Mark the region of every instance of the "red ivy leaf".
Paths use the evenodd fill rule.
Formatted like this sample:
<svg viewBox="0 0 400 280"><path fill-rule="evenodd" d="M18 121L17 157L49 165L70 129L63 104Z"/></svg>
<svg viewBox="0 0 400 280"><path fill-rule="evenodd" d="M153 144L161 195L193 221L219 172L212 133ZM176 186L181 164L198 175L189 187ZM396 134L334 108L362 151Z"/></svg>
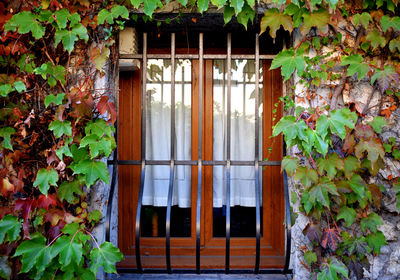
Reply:
<svg viewBox="0 0 400 280"><path fill-rule="evenodd" d="M108 123L114 124L116 120L117 116L117 112L115 107L114 102L108 101L108 96L102 96L99 101L97 105L97 109L99 112L99 113L103 115L103 114L108 113Z"/></svg>
<svg viewBox="0 0 400 280"><path fill-rule="evenodd" d="M355 133L356 137L361 138L362 138L365 140L369 140L369 139L377 137L371 125L369 125L357 124L355 128Z"/></svg>
<svg viewBox="0 0 400 280"><path fill-rule="evenodd" d="M341 241L341 238L339 234L335 228L325 228L322 236L321 245L325 249L329 247L332 251L336 251L338 244L339 241Z"/></svg>
<svg viewBox="0 0 400 280"><path fill-rule="evenodd" d="M48 232L50 239L52 240L58 236L61 232L61 231L64 227L66 224L67 223L63 220L59 220L56 226L51 226Z"/></svg>
<svg viewBox="0 0 400 280"><path fill-rule="evenodd" d="M57 204L57 200L55 196L53 195L40 195L38 199L38 200L37 204L39 208L43 208L47 210L48 210L50 206L54 205L55 207Z"/></svg>
<svg viewBox="0 0 400 280"><path fill-rule="evenodd" d="M344 144L342 148L343 152L350 154L352 154L354 152L354 148L356 144L356 142L353 134L348 133L345 138L344 140Z"/></svg>
<svg viewBox="0 0 400 280"><path fill-rule="evenodd" d="M17 211L21 211L22 216L24 220L22 225L23 229L24 239L30 239L29 227L28 222L29 216L32 210L36 208L36 201L33 200L29 198L25 199L19 199L16 201L14 209Z"/></svg>

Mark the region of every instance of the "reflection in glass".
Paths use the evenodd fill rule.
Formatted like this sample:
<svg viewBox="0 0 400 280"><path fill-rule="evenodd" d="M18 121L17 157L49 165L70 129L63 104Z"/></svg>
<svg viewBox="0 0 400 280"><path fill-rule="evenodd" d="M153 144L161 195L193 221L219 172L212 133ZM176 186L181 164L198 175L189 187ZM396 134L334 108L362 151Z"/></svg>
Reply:
<svg viewBox="0 0 400 280"><path fill-rule="evenodd" d="M230 138L231 152L230 156L231 160L254 161L255 149L255 60L233 60L231 76L231 133ZM232 236L255 236L255 175L254 166L231 166L231 222ZM227 151L226 147L227 141L227 72L225 60L215 60L213 74L213 89L214 107L213 126L214 130L213 141L213 152L214 160L227 160ZM213 194L214 236L226 235L224 230L218 228L221 223L225 224L226 187L226 168L222 166L213 166ZM259 142L260 160L262 153L262 122L260 117L259 126L260 135ZM260 82L259 97L262 97L262 67L259 71ZM262 112L262 99L259 98L259 116Z"/></svg>
<svg viewBox="0 0 400 280"><path fill-rule="evenodd" d="M171 150L171 61L164 59L149 59L147 67L147 93L146 107L147 111L146 120L146 160L170 160ZM191 60L177 60L175 70L175 133L174 137L175 145L175 160L191 160ZM148 228L141 233L145 236L165 236L165 214L167 204L170 170L169 166L147 166L146 170L143 199L143 205L146 205L143 219L158 230ZM171 219L171 236L190 236L191 179L191 166L175 166L175 172ZM177 228L185 224L185 231ZM186 229L189 223L189 230Z"/></svg>

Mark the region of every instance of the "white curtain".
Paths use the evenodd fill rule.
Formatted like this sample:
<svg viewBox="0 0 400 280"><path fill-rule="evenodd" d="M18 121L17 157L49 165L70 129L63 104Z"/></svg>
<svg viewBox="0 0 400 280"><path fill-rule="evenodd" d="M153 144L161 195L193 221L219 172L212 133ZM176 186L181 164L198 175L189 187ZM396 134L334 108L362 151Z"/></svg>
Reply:
<svg viewBox="0 0 400 280"><path fill-rule="evenodd" d="M148 68L147 91L146 145L146 160L170 160L170 154L171 84L170 65L168 60L149 60ZM231 104L231 159L253 161L254 157L255 134L254 71L254 61L234 61L234 70L232 71ZM175 147L176 151L175 159L182 160L191 160L191 154L191 65L189 61L179 61L176 68L175 105L176 112L175 121ZM226 160L226 74L224 61L214 61L214 121L213 150L214 160ZM255 178L254 166L231 166L231 206L241 205L239 206L255 207ZM170 166L147 166L146 170L143 200L143 205L166 206L168 193L170 170ZM191 207L191 166L175 166L174 190L172 204L181 207ZM226 177L225 166L215 166L213 170L213 207L222 207L226 202Z"/></svg>

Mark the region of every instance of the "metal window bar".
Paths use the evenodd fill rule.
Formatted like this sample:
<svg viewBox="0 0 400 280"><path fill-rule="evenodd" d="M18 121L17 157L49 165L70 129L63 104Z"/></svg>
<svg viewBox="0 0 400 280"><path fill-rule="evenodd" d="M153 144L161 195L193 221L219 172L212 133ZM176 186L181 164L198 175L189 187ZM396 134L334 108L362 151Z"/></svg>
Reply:
<svg viewBox="0 0 400 280"><path fill-rule="evenodd" d="M204 82L203 69L204 65L203 54L203 33L200 33L199 36L199 110L198 133L198 162L197 160L198 170L197 178L198 180L197 187L196 218L196 273L200 275L200 239L201 213L202 179L202 163L203 165L202 156L202 139L203 129L202 131L203 123L203 88Z"/></svg>
<svg viewBox="0 0 400 280"><path fill-rule="evenodd" d="M222 60L227 59L227 55L225 54L203 54L203 59L206 60ZM200 55L196 54L175 54L175 58L178 59L200 59ZM150 59L170 59L172 55L168 54L147 54L147 58ZM255 59L255 55L253 54L231 54L231 58L234 59ZM121 53L120 58L129 59L142 59L144 55L140 54L122 54ZM259 59L263 60L267 60L274 59L276 55L264 54L265 55L260 54Z"/></svg>
<svg viewBox="0 0 400 280"><path fill-rule="evenodd" d="M255 172L255 185L256 207L256 252L255 267L254 271L257 275L259 273L260 255L260 242L261 232L260 209L260 193L259 170L259 106L259 46L259 39L258 34L256 34L255 41L255 160L254 164Z"/></svg>
<svg viewBox="0 0 400 280"><path fill-rule="evenodd" d="M141 119L141 160L118 160L116 150L112 160L107 161L109 165L114 165L111 182L106 221L106 240L110 241L110 224L113 195L116 182L116 165L141 165L141 179L138 199L135 229L135 240L137 272L143 273L140 250L140 222L146 165L170 165L170 175L166 223L166 260L168 273L172 273L170 262L170 225L174 172L174 165L181 165L198 166L198 177L196 213L196 273L200 273L200 231L202 180L202 166L226 166L226 211L226 252L225 273L230 273L229 261L230 257L230 166L254 166L255 170L256 206L256 256L254 273L273 273L280 272L285 274L292 273L289 269L291 240L291 226L290 207L287 178L285 171L283 177L285 200L286 240L285 262L283 270L260 270L260 242L261 232L260 209L260 193L259 170L260 166L280 166L282 161L267 161L259 160L259 149L258 145L259 137L259 64L261 59L273 59L276 55L260 55L258 34L256 34L255 42L256 46L254 55L231 55L231 34L227 33L227 55L204 55L203 44L203 33L199 33L199 55L183 54L175 54L175 34L171 33L171 54L147 54L147 33L143 33L143 53L136 55L120 55L121 58L133 58L142 59ZM147 58L171 59L171 133L171 160L146 160L146 90ZM255 59L255 161L231 161L230 157L231 93L231 59ZM205 59L227 59L227 160L217 161L202 161L202 151L203 92L204 82L203 71ZM190 59L199 59L199 143L197 160L175 160L175 143L174 139L175 129L175 58ZM220 270L205 270L201 272L207 273ZM245 270L234 270L235 273L241 273ZM180 269L173 272L180 273ZM119 269L124 272L127 269ZM284 156L286 151L284 146Z"/></svg>
<svg viewBox="0 0 400 280"><path fill-rule="evenodd" d="M225 268L225 273L229 275L230 263L230 177L231 167L230 162L231 142L230 144L231 138L231 58L232 60L231 53L231 33L228 33L227 36L227 138L226 136L227 142L227 152L226 156L227 160L226 165L226 245Z"/></svg>
<svg viewBox="0 0 400 280"><path fill-rule="evenodd" d="M170 232L171 210L172 199L174 180L174 172L175 150L175 33L171 33L171 115L170 119L171 123L170 148L170 173L169 184L167 205L166 220L166 261L167 271L170 275L172 272L171 268L170 245Z"/></svg>
<svg viewBox="0 0 400 280"><path fill-rule="evenodd" d="M146 99L147 101L146 94L147 58L147 33L143 33L143 42L142 79L141 114L141 179L139 191L137 208L135 230L135 240L136 258L137 268L139 272L142 272L141 260L140 247L140 224L142 203L144 187L145 177L145 172L146 166L145 162L146 154L145 156L146 150Z"/></svg>

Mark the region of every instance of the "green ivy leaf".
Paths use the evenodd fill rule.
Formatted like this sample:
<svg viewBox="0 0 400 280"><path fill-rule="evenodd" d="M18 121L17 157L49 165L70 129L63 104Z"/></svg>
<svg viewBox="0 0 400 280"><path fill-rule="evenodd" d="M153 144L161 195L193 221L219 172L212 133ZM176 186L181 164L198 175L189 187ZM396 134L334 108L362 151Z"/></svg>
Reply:
<svg viewBox="0 0 400 280"><path fill-rule="evenodd" d="M65 93L59 93L61 94L57 94L56 96L52 94L47 95L45 98L44 103L47 108L51 103L54 103L56 106L61 105L64 99L65 95Z"/></svg>
<svg viewBox="0 0 400 280"><path fill-rule="evenodd" d="M119 17L121 17L127 19L129 18L129 12L125 6L119 5L114 5L111 9L111 11L105 10L107 9L102 9L99 13L97 17L97 21L98 25L103 25L105 21L109 24L113 24L115 19ZM148 1L146 0L144 4L145 4L145 8L144 10L145 14L151 16L151 15L154 11L156 7L157 2L159 2L159 0L150 0ZM136 3L137 5L138 8L139 6L143 1L133 1L131 0L132 4L136 7ZM145 12L148 12L149 5L152 7L154 4L154 7L151 12L152 13L148 14ZM150 2L147 7L146 6L146 2Z"/></svg>
<svg viewBox="0 0 400 280"><path fill-rule="evenodd" d="M223 13L224 19L224 23L226 24L230 22L235 12L233 8L229 6L225 6L224 9L224 15Z"/></svg>
<svg viewBox="0 0 400 280"><path fill-rule="evenodd" d="M298 27L302 24L303 20L303 14L307 13L307 9L303 7L300 7L292 2L285 8L284 13L285 14L292 16L293 20L293 28L297 28Z"/></svg>
<svg viewBox="0 0 400 280"><path fill-rule="evenodd" d="M346 266L335 258L331 258L333 259L328 259L328 261L323 263L320 268L321 270L317 275L317 280L335 280L343 278L339 275L342 274L347 280L348 276L348 270Z"/></svg>
<svg viewBox="0 0 400 280"><path fill-rule="evenodd" d="M22 227L21 223L18 219L17 217L10 215L5 215L2 220L1 218L0 225L0 243L1 245L4 241L9 242L11 242L16 241L20 234L21 228ZM5 239L5 237L7 233L7 237Z"/></svg>
<svg viewBox="0 0 400 280"><path fill-rule="evenodd" d="M32 55L23 54L19 60L18 59L17 65L20 69L22 71L29 73L33 73L33 72L36 67L34 62L33 59L34 56ZM1 92L0 90L0 94L1 96Z"/></svg>
<svg viewBox="0 0 400 280"><path fill-rule="evenodd" d="M63 156L65 155L69 157L73 157L73 156L68 145L63 145L65 146L62 146L56 150L56 154L59 159L62 160L63 160Z"/></svg>
<svg viewBox="0 0 400 280"><path fill-rule="evenodd" d="M303 24L300 28L300 32L304 35L308 34L308 33L312 27L317 27L321 33L327 33L328 31L328 25L330 21L330 15L328 10L322 9L318 9L320 10L315 11L311 14L307 12L303 14Z"/></svg>
<svg viewBox="0 0 400 280"><path fill-rule="evenodd" d="M61 40L65 50L66 50L70 53L73 51L75 42L80 38L85 40L86 42L88 39L87 29L81 24L77 24L70 30L63 29L59 30L56 31L55 36L55 45L57 46Z"/></svg>
<svg viewBox="0 0 400 280"><path fill-rule="evenodd" d="M315 143L314 143L316 151L320 153L324 156L327 154L329 146L329 144L322 139L314 130L313 133L315 136Z"/></svg>
<svg viewBox="0 0 400 280"><path fill-rule="evenodd" d="M104 134L107 136L111 137L112 136L112 132L116 131L115 130L113 126L108 125L106 121L102 119L98 119L94 121L91 121L86 125L85 130L86 135L90 134L94 134L98 136L100 138L104 136Z"/></svg>
<svg viewBox="0 0 400 280"><path fill-rule="evenodd" d="M47 246L46 242L46 238L39 233L32 234L32 239L23 241L17 248L14 257L23 255L21 261L22 265L20 273L24 273L28 272L35 266L37 273L44 271L46 267L50 264L51 260L50 247Z"/></svg>
<svg viewBox="0 0 400 280"><path fill-rule="evenodd" d="M323 206L328 207L329 207L330 203L328 192L333 194L338 195L336 188L336 187L333 183L328 180L322 180L319 183L311 187L308 191L311 203L315 205L317 203L318 203Z"/></svg>
<svg viewBox="0 0 400 280"><path fill-rule="evenodd" d="M131 4L133 5L135 9L138 9L140 5L145 1L143 0L131 0Z"/></svg>
<svg viewBox="0 0 400 280"><path fill-rule="evenodd" d="M3 97L7 97L9 93L13 91L13 88L11 84L2 84L4 85L0 85L0 95Z"/></svg>
<svg viewBox="0 0 400 280"><path fill-rule="evenodd" d="M378 68L376 69L374 74L371 78L371 84L372 86L376 80L382 93L386 91L389 87L392 82L396 82L399 80L399 76L395 69L392 65L385 65L384 69L382 70Z"/></svg>
<svg viewBox="0 0 400 280"><path fill-rule="evenodd" d="M261 21L260 28L260 35L265 32L268 26L270 30L269 33L272 38L276 38L276 32L280 27L282 25L284 29L290 31L288 32L292 32L293 28L293 25L292 20L290 16L279 12L279 10L275 8L271 8L266 11ZM282 55L282 52L278 54L278 57L281 53ZM292 57L295 51L291 51L293 52ZM301 68L304 69L304 66Z"/></svg>
<svg viewBox="0 0 400 280"><path fill-rule="evenodd" d="M72 237L69 237L64 235L60 237L59 237L54 244L52 253L54 255L59 252L59 261L62 266L63 267L67 267L69 264L74 263L78 265L80 264L82 257L83 252L82 248L82 244L72 240Z"/></svg>
<svg viewBox="0 0 400 280"><path fill-rule="evenodd" d="M219 4L223 1L219 0L213 0L213 4L217 6L219 7L217 8L221 8L225 3L225 1L222 2L224 2L221 7ZM178 0L178 1L182 6L186 7L188 2L188 0Z"/></svg>
<svg viewBox="0 0 400 280"><path fill-rule="evenodd" d="M235 13L237 16L242 9L244 5L245 1L243 0L230 0L230 5L235 11Z"/></svg>
<svg viewBox="0 0 400 280"><path fill-rule="evenodd" d="M49 130L53 131L55 137L58 138L62 136L63 135L71 136L72 134L72 130L71 123L70 121L66 121L54 120L49 125Z"/></svg>
<svg viewBox="0 0 400 280"><path fill-rule="evenodd" d="M255 0L246 0L247 4L252 8L253 8L255 4Z"/></svg>
<svg viewBox="0 0 400 280"><path fill-rule="evenodd" d="M400 52L400 37L395 37L397 38L392 39L389 44L389 48L391 52L395 52L396 47L397 49L397 51Z"/></svg>
<svg viewBox="0 0 400 280"><path fill-rule="evenodd" d="M372 233L366 236L367 240L367 241L370 247L372 247L374 251L376 254L380 254L380 250L382 246L387 245L387 243L385 237L382 232L378 230L376 233Z"/></svg>
<svg viewBox="0 0 400 280"><path fill-rule="evenodd" d="M69 12L66 8L63 8L63 9L55 11L56 23L57 21L58 28L63 29L64 29L67 27L67 23L70 16L71 16Z"/></svg>
<svg viewBox="0 0 400 280"><path fill-rule="evenodd" d="M325 171L328 178L332 179L336 176L337 172L337 170L342 170L344 169L344 165L343 160L335 153L331 153L326 159L321 157L322 158L317 159L317 163L318 169L321 174Z"/></svg>
<svg viewBox="0 0 400 280"><path fill-rule="evenodd" d="M104 9L100 10L100 11L97 16L97 24L99 25L103 25L105 21L106 22L109 24L113 24L114 20L113 16L111 14L108 10Z"/></svg>
<svg viewBox="0 0 400 280"><path fill-rule="evenodd" d="M98 210L94 210L96 211L91 212L88 214L88 218L89 222L93 222L98 223L102 217L102 213Z"/></svg>
<svg viewBox="0 0 400 280"><path fill-rule="evenodd" d="M81 141L80 148L84 147L89 146L92 159L96 157L101 153L103 153L108 158L112 151L111 142L111 141L103 137L100 140L97 135L93 134L89 135L84 137Z"/></svg>
<svg viewBox="0 0 400 280"><path fill-rule="evenodd" d="M306 133L307 130L312 130L307 127L307 126L303 120L300 120L298 123L295 116L289 116L291 115L283 117L274 127L273 130L273 135L274 137L278 135L282 132L285 136L285 142L286 140L288 146L292 146L292 140L296 139L297 138L301 140L305 141L309 144L311 144Z"/></svg>
<svg viewBox="0 0 400 280"><path fill-rule="evenodd" d="M375 30L371 30L373 31L369 31L367 37L366 35L366 40L371 43L371 46L375 49L378 47L384 48L387 42L385 37L381 35L379 31Z"/></svg>
<svg viewBox="0 0 400 280"><path fill-rule="evenodd" d="M11 144L11 135L15 133L15 129L11 127L2 127L4 128L0 128L0 137L4 138L3 139L2 143L1 141L1 146L7 149L12 150L13 150L13 148Z"/></svg>
<svg viewBox="0 0 400 280"><path fill-rule="evenodd" d="M50 86L53 87L57 84L58 80L61 84L65 84L66 80L65 79L66 72L64 67L60 65L53 66L51 62L48 62L43 64L41 66L35 69L34 68L34 72L39 75L41 75L43 79L47 79Z"/></svg>
<svg viewBox="0 0 400 280"><path fill-rule="evenodd" d="M129 19L129 12L127 8L125 6L121 5L114 5L111 9L111 16L112 14L113 18L117 18L120 17L125 19Z"/></svg>
<svg viewBox="0 0 400 280"><path fill-rule="evenodd" d="M74 174L84 174L85 176L86 184L89 186L93 185L98 179L100 179L104 182L108 184L109 182L109 176L106 164L104 162L93 160L87 159L79 161L76 165L70 167L74 170Z"/></svg>
<svg viewBox="0 0 400 280"><path fill-rule="evenodd" d="M373 128L376 133L382 133L382 129L386 124L386 119L380 116L375 116L377 117L374 117L373 121L369 122L369 123Z"/></svg>
<svg viewBox="0 0 400 280"><path fill-rule="evenodd" d="M369 68L367 64L362 61L364 61L363 57L359 54L355 55L345 56L342 57L342 61L341 66L349 65L349 66L347 70L347 76L353 76L356 72L358 75L358 81L360 81L367 73L369 69Z"/></svg>
<svg viewBox="0 0 400 280"><path fill-rule="evenodd" d="M81 20L80 15L76 12L72 14L69 18L70 22L70 26L72 27L76 25L80 22L81 22Z"/></svg>
<svg viewBox="0 0 400 280"><path fill-rule="evenodd" d="M295 53L293 49L288 49L290 50L284 50L277 55L273 60L270 69L275 69L279 67L281 67L281 71L283 78L284 76L284 81L287 81L291 76L294 72L296 69L298 73L298 75L300 75L304 72L305 64L304 56L299 54Z"/></svg>
<svg viewBox="0 0 400 280"><path fill-rule="evenodd" d="M369 24L372 20L371 16L369 13L365 12L361 13L363 14L355 14L352 19L352 21L355 27L357 28L359 24L363 25L364 28L367 29Z"/></svg>
<svg viewBox="0 0 400 280"><path fill-rule="evenodd" d="M355 193L361 198L363 198L365 197L365 193L366 185L364 181L361 177L361 176L357 174L353 174L353 175L350 180L350 186Z"/></svg>
<svg viewBox="0 0 400 280"><path fill-rule="evenodd" d="M295 177L294 175L295 180L299 180L305 187L310 187L313 183L317 183L318 179L318 175L316 171L315 170L311 168L299 166L296 170Z"/></svg>
<svg viewBox="0 0 400 280"><path fill-rule="evenodd" d="M309 266L312 265L312 264L317 262L317 256L315 252L311 251L306 251L304 254L304 258L306 262Z"/></svg>
<svg viewBox="0 0 400 280"><path fill-rule="evenodd" d="M380 20L380 24L382 28L383 32L385 32L391 27L396 31L400 31L400 17L397 16L393 17L392 18L387 15L383 15Z"/></svg>
<svg viewBox="0 0 400 280"><path fill-rule="evenodd" d="M61 201L66 200L68 203L73 204L77 203L79 200L77 196L81 196L84 194L78 181L74 181L70 182L69 181L65 181L59 186L58 191L58 197L59 197Z"/></svg>
<svg viewBox="0 0 400 280"><path fill-rule="evenodd" d="M143 11L147 16L152 17L152 15L156 8L158 7L162 8L163 6L162 2L159 0L145 0L144 2L144 6ZM208 0L206 0L207 2L208 4ZM207 7L208 9L208 6Z"/></svg>
<svg viewBox="0 0 400 280"><path fill-rule="evenodd" d="M22 91L26 91L26 87L24 83L21 81L18 81L14 82L13 86L16 91L17 89L17 92L21 93Z"/></svg>
<svg viewBox="0 0 400 280"><path fill-rule="evenodd" d="M377 231L377 226L380 225L384 225L380 216L373 212L366 217L367 218L362 218L360 224L361 230L365 233L367 229L371 231L372 233L376 233Z"/></svg>
<svg viewBox="0 0 400 280"><path fill-rule="evenodd" d="M309 214L309 213L313 207L313 205L310 200L310 196L309 195L308 190L305 190L302 195L301 198L301 202L303 206L303 207L307 214Z"/></svg>
<svg viewBox="0 0 400 280"><path fill-rule="evenodd" d="M45 195L47 195L48 190L50 186L56 186L57 184L58 178L58 174L56 170L52 168L48 170L44 168L41 168L37 173L36 178L33 184L33 186L37 187L38 186L40 191Z"/></svg>
<svg viewBox="0 0 400 280"><path fill-rule="evenodd" d="M95 248L91 251L90 256L91 259L90 264L90 269L93 273L97 272L100 266L103 266L105 273L116 273L115 263L121 261L123 257L122 253L120 252L118 248L114 247L110 242L104 242L99 248Z"/></svg>
<svg viewBox="0 0 400 280"><path fill-rule="evenodd" d="M15 32L18 28L18 33L22 34L26 34L27 33L32 32L33 37L37 40L43 37L43 36L45 32L45 27L40 24L37 20L36 16L30 12L28 11L23 11L13 15L13 16L4 26L4 31L6 32L11 31Z"/></svg>
<svg viewBox="0 0 400 280"><path fill-rule="evenodd" d="M343 206L340 210L337 216L336 220L338 221L342 218L345 222L347 227L351 226L356 220L356 211L352 208L346 207L348 206Z"/></svg>
<svg viewBox="0 0 400 280"><path fill-rule="evenodd" d="M297 157L285 156L282 160L281 171L285 170L290 177L292 177L293 176L296 169L299 164L299 160Z"/></svg>
<svg viewBox="0 0 400 280"><path fill-rule="evenodd" d="M344 108L342 109L334 110L330 112L330 118L327 119L328 121L329 126L332 132L333 133L337 134L341 139L344 139L346 135L346 131L345 127L347 127L351 129L353 129L356 121L357 120L357 116L355 112L351 112L348 108Z"/></svg>
<svg viewBox="0 0 400 280"><path fill-rule="evenodd" d="M350 155L344 158L344 172L347 179L350 179L355 172L355 171L361 167L360 161L355 157Z"/></svg>
<svg viewBox="0 0 400 280"><path fill-rule="evenodd" d="M246 2L242 9L237 16L237 21L244 26L247 31L247 26L249 19L252 23L255 15L255 12Z"/></svg>
<svg viewBox="0 0 400 280"><path fill-rule="evenodd" d="M0 259L0 277L1 277L5 279L10 279L12 271L12 270L8 263L8 256L1 256Z"/></svg>

